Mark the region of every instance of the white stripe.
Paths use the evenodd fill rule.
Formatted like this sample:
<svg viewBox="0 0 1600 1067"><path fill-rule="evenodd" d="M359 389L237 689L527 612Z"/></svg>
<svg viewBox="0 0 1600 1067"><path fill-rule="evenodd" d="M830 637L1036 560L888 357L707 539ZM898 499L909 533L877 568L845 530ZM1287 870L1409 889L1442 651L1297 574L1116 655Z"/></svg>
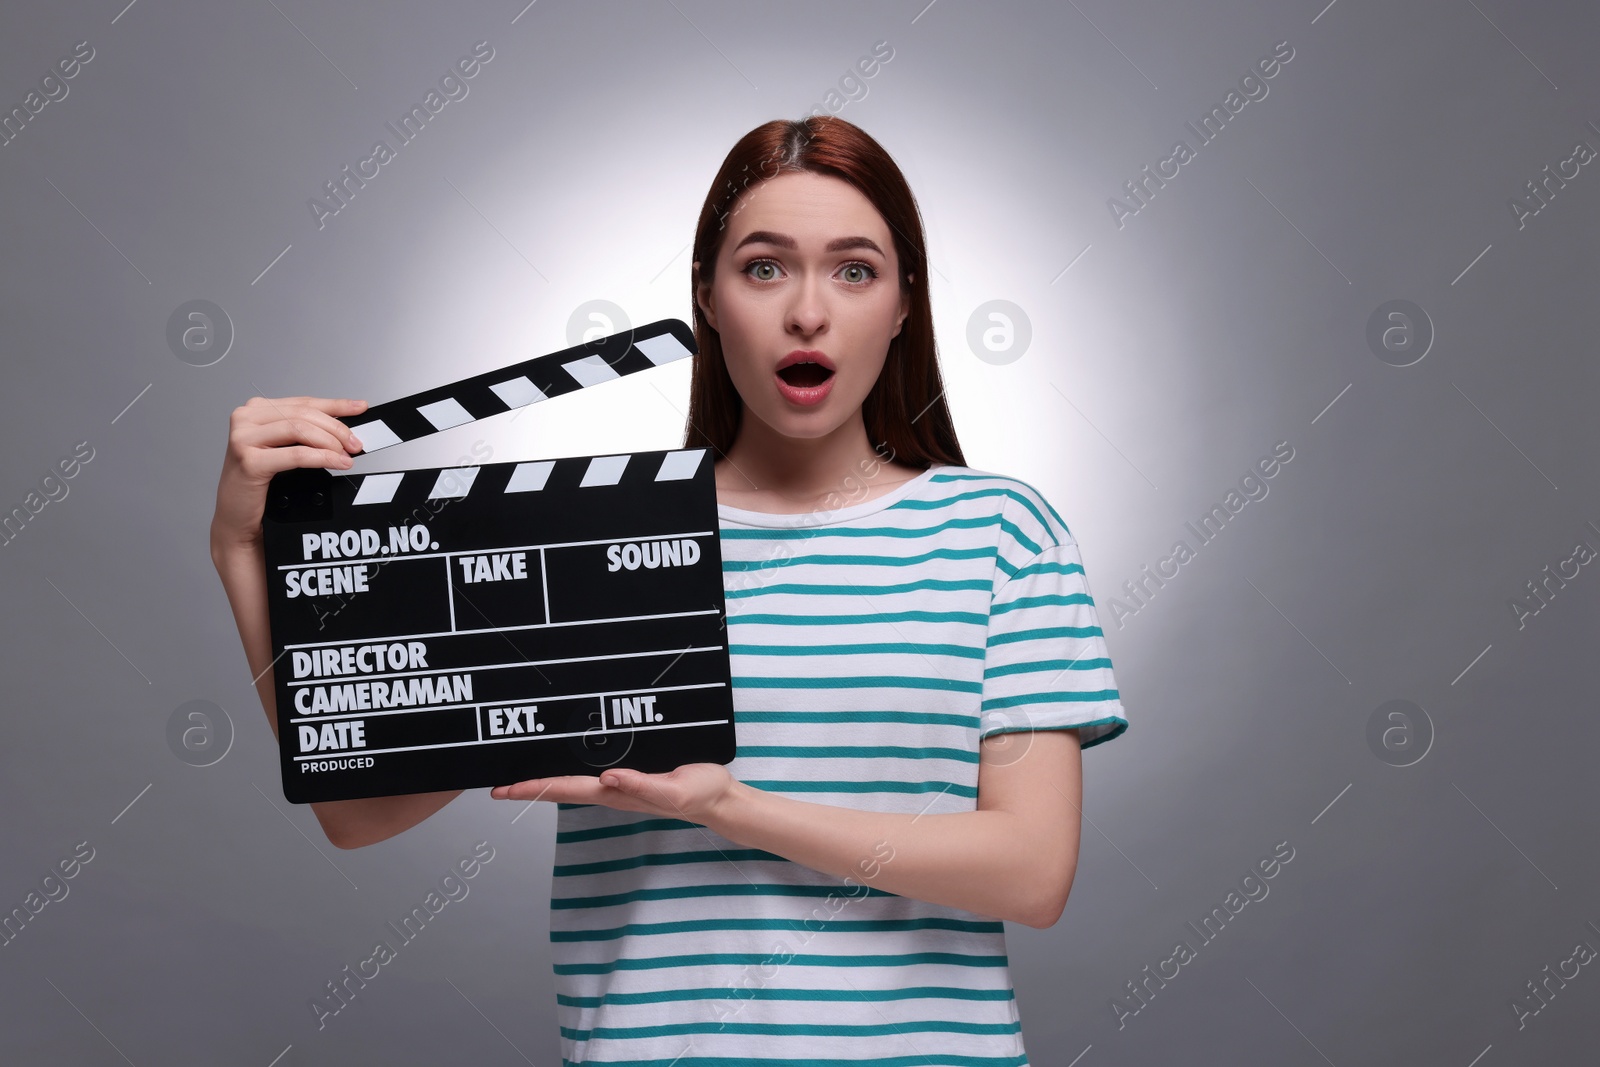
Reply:
<svg viewBox="0 0 1600 1067"><path fill-rule="evenodd" d="M514 470L505 489L506 493L524 492L541 490L545 487L550 472L554 465L554 461L539 461L536 462L519 463Z"/></svg>
<svg viewBox="0 0 1600 1067"><path fill-rule="evenodd" d="M380 749L362 749L363 753L378 754L456 748L486 744L540 740L550 740L571 737L590 737L596 734L629 733L640 731L723 725L730 721L725 719L694 722L602 728L588 727L584 729L555 734L543 733L496 738L488 741L465 741L402 746ZM328 758L325 753L293 757L297 761ZM497 707L502 705L476 704L459 707ZM386 714L367 712L369 716Z"/></svg>
<svg viewBox="0 0 1600 1067"><path fill-rule="evenodd" d="M705 453L705 448L672 452L664 457L659 471L656 477L656 481L680 480L692 478L697 470Z"/></svg>
<svg viewBox="0 0 1600 1067"><path fill-rule="evenodd" d="M614 485L619 482L631 457L624 455L619 456L591 457L579 486L584 487L600 485Z"/></svg>
<svg viewBox="0 0 1600 1067"><path fill-rule="evenodd" d="M633 345L656 365L661 365L693 354L670 332L651 338L635 341Z"/></svg>
<svg viewBox="0 0 1600 1067"><path fill-rule="evenodd" d="M468 493L480 469L476 466L475 467L449 468L441 470L435 483L427 499L452 498L464 498Z"/></svg>
<svg viewBox="0 0 1600 1067"><path fill-rule="evenodd" d="M362 479L353 501L354 505L386 503L392 500L402 481L405 472L369 474Z"/></svg>
<svg viewBox="0 0 1600 1067"><path fill-rule="evenodd" d="M617 371L608 364L603 357L596 354L564 364L563 369L584 388L619 378Z"/></svg>
<svg viewBox="0 0 1600 1067"><path fill-rule="evenodd" d="M519 408L548 398L529 378L523 376L489 386L492 390L509 408Z"/></svg>
<svg viewBox="0 0 1600 1067"><path fill-rule="evenodd" d="M473 418L459 402L452 397L429 404L420 406L417 410L438 430L442 430L474 420Z"/></svg>
<svg viewBox="0 0 1600 1067"><path fill-rule="evenodd" d="M349 427L361 442L365 452L371 452L400 442L402 440L381 420L374 420L363 424L354 424Z"/></svg>

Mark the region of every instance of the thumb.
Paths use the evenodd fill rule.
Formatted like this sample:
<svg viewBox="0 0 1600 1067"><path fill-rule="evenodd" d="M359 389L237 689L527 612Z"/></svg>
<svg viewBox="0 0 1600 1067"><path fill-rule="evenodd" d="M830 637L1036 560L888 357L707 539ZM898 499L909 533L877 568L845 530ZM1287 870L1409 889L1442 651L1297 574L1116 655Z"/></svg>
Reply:
<svg viewBox="0 0 1600 1067"><path fill-rule="evenodd" d="M606 771L601 778L602 783L615 789L619 792L649 804L678 806L659 780L668 775L653 775L630 769L613 768Z"/></svg>
<svg viewBox="0 0 1600 1067"><path fill-rule="evenodd" d="M640 783L638 776L628 771L616 769L612 769L607 771L600 776L601 784L629 793L637 793Z"/></svg>

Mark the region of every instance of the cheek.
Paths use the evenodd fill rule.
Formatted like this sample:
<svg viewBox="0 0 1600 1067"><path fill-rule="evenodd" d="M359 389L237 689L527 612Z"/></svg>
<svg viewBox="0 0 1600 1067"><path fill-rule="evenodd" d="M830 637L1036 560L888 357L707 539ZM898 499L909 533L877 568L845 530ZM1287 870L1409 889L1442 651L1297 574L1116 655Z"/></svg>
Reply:
<svg viewBox="0 0 1600 1067"><path fill-rule="evenodd" d="M898 300L887 293L884 299L864 302L846 319L838 322L842 335L847 335L856 356L856 363L869 384L875 380L885 361L894 336L899 307Z"/></svg>
<svg viewBox="0 0 1600 1067"><path fill-rule="evenodd" d="M738 383L750 372L758 324L750 308L734 300L720 304L719 331L725 361L731 377Z"/></svg>
<svg viewBox="0 0 1600 1067"><path fill-rule="evenodd" d="M848 394L853 404L864 400L876 383L881 373L884 362L883 354L874 351L870 356L865 354L859 355L852 372L847 379Z"/></svg>
<svg viewBox="0 0 1600 1067"><path fill-rule="evenodd" d="M752 294L724 272L715 288L716 301L718 310L719 332L727 339L749 339L765 316L759 301L753 298Z"/></svg>

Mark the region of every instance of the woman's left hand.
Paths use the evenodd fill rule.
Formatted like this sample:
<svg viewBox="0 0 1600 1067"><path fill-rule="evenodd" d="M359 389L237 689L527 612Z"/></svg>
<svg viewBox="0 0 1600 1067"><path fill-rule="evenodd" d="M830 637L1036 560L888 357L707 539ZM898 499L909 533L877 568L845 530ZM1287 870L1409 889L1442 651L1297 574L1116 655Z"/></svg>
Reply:
<svg viewBox="0 0 1600 1067"><path fill-rule="evenodd" d="M716 763L694 763L682 765L670 772L651 774L624 768L608 768L599 777L576 775L532 779L511 785L494 787L489 794L495 799L538 800L579 804L599 804L615 808L705 824L710 814L734 788L735 780L724 765Z"/></svg>

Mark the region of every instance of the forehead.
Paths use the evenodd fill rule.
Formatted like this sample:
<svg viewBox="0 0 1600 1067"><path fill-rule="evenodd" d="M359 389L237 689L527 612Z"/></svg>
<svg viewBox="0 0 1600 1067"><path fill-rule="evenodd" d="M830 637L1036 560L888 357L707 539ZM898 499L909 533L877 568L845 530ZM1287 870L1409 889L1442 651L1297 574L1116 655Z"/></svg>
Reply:
<svg viewBox="0 0 1600 1067"><path fill-rule="evenodd" d="M787 172L751 186L741 194L729 214L723 248L729 252L752 231L771 231L794 238L802 251L818 251L833 238L863 236L872 238L887 252L891 245L888 225L869 199L854 187L840 178L808 172Z"/></svg>

